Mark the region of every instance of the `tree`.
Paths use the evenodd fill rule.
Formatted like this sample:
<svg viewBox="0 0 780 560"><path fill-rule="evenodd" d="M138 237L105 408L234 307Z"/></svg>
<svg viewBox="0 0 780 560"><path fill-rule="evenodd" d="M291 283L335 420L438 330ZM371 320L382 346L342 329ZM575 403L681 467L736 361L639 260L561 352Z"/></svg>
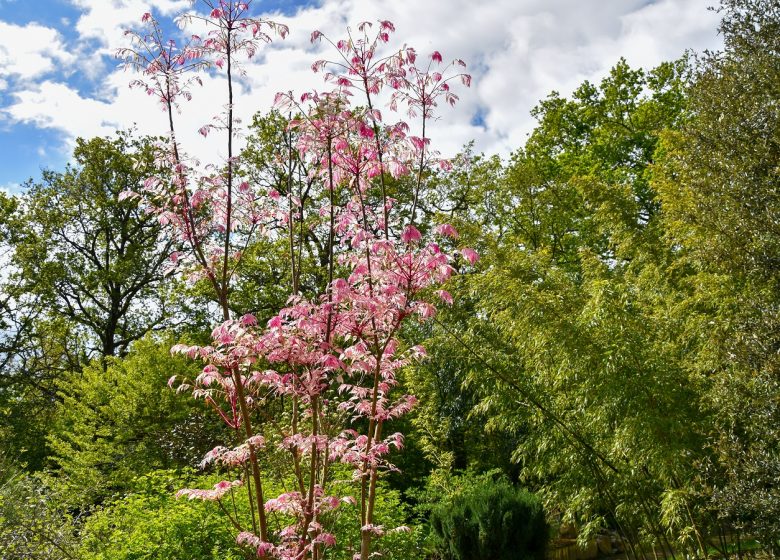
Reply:
<svg viewBox="0 0 780 560"><path fill-rule="evenodd" d="M134 201L120 200L119 193L141 181L154 167L150 139L136 139L128 131L111 138L77 139L73 162L64 172L44 171L41 182L31 183L21 196L3 199L3 243L7 265L2 287L3 341L0 356L4 364L0 381L0 413L10 432L8 441L32 471L41 468L47 452L45 438L57 398L56 381L67 372L77 372L93 358L125 354L130 344L151 330L173 325L181 319L173 303L171 286L162 282L168 276L167 261L174 244L159 241L160 226L155 217L144 213Z"/></svg>
<svg viewBox="0 0 780 560"><path fill-rule="evenodd" d="M780 2L771 0L723 0L720 9L725 51L704 55L697 64L689 100L688 118L681 130L666 133L656 173L656 184L662 199L669 242L675 247L687 278L688 296L679 309L688 372L706 389L704 402L714 418L709 435L714 457L702 465L701 493L715 513L736 527L760 536L767 546L776 547L780 536L780 489L776 483L780 474L780 410L777 405L780 394L780 297L780 203L777 172L780 161Z"/></svg>
<svg viewBox="0 0 780 560"><path fill-rule="evenodd" d="M154 470L189 466L197 463L202 455L220 439L220 426L201 404L179 399L166 387L166 381L173 375L189 377L194 369L181 357L169 355L170 339L157 341L148 336L135 343L126 357L95 360L80 371L64 373L57 382L59 401L48 437L52 466L56 468L56 484L67 498L69 506L82 508L114 498L127 490L133 478Z"/></svg>
<svg viewBox="0 0 780 560"><path fill-rule="evenodd" d="M64 317L84 332L87 339L86 355L114 356L126 352L129 345L149 331L161 327L170 315L162 284L166 275L165 264L172 250L173 243L158 243L160 229L155 217L147 214L132 201L120 201L120 193L140 183L155 168L149 139L135 139L128 133L120 133L114 138L78 139L74 153L75 164L62 173L45 171L41 183L31 184L25 194L20 220L25 226L14 245L13 265L16 269L15 276L25 280L22 291L40 296L50 315Z"/></svg>
<svg viewBox="0 0 780 560"><path fill-rule="evenodd" d="M280 94L277 99L300 116L289 124L298 131L297 148L320 195L309 199L322 205L303 211L303 199L288 188L284 199L277 190L260 193L247 181L240 181L243 162L234 155L233 74L237 53L253 54L272 30L284 35L286 27L248 16L249 3L206 2L210 15L191 14L184 19L201 21L211 30L202 43L197 36L180 50L174 42L163 42L159 24L147 13L148 32L131 34L133 46L121 52L130 66L143 73L137 83L158 96L168 114L169 141L159 158L169 166L171 181L157 174L145 181L144 188L127 196L137 196L188 245L187 265L212 286L223 316L210 346L176 345L175 350L204 360L207 365L198 377L179 386L208 402L243 441L235 448L215 447L205 460L238 473L240 478L218 482L212 489L183 489L179 495L218 502L238 532L238 542L256 550L259 557L318 558L337 541L329 528L339 506L342 484L332 477L336 460L351 465L359 499L359 556L366 560L372 553L372 542L386 530L375 522L380 473L393 468L386 458L391 447L401 447L402 433L385 435L386 424L409 411L415 399L397 393L397 373L421 352L418 347L402 348L399 336L402 324L413 317L430 318L436 309L424 299L426 290L452 274L448 256L434 242L425 242L416 225L416 212L427 168L434 163L447 167L429 148L424 128L439 100L454 104L457 98L449 83L457 79L468 85L471 78L458 69L466 64L458 60L437 70L443 59L437 51L421 66L413 49L381 52L395 27L383 20L375 33L368 22L360 25L358 39L333 42L340 53L336 61L316 61L315 70L327 68L326 79L334 84L326 93ZM232 283L251 238L270 220L281 217L288 229L291 288L288 304L261 329L254 314L234 318L230 301ZM173 106L184 82L183 70L211 64L226 68L227 110L200 131L226 133L227 159L202 171L185 159L175 133ZM323 291L308 299L300 287L301 246L306 240L304 215L320 215L314 225L327 232L322 277L328 278ZM270 447L288 451L286 477L292 480L292 489L266 501L259 452L270 442ZM408 123L387 124L374 106L379 90L393 87L392 109L402 106L421 115L421 137L408 135ZM414 176L408 222L394 212L386 177ZM231 515L221 503L244 485L251 519ZM252 416L276 401L284 413L267 421L275 429L259 433L266 425ZM280 515L287 525L274 533L268 517ZM445 223L435 233L452 239L458 232ZM362 92L365 107L351 105L350 91ZM473 265L478 255L464 247L457 252ZM437 292L442 301L452 301L446 291ZM311 38L330 41L317 31Z"/></svg>
<svg viewBox="0 0 780 560"><path fill-rule="evenodd" d="M583 539L608 525L622 534L633 557L647 557L649 544L672 556L681 545L706 555L706 534L710 528L708 512L696 508L697 461L709 456L704 444L708 416L701 411L696 386L688 384L678 341L679 316L670 321L668 311L686 295L676 281L675 253L666 246L660 220L661 206L649 177L662 131L680 125L685 98L684 63L665 64L650 72L632 70L622 60L599 85L584 83L569 100L553 94L534 111L540 122L523 149L515 152L496 180L477 187L473 205L458 212L454 221L463 236L485 256L478 272L457 279L456 297L474 306L465 327L457 316L450 326L443 320L438 327L461 345L460 375L482 398L470 415L481 415L487 428L516 436L513 458L520 463L522 480L541 491L550 509L579 524ZM669 542L670 533L683 544ZM476 166L471 185L481 172Z"/></svg>

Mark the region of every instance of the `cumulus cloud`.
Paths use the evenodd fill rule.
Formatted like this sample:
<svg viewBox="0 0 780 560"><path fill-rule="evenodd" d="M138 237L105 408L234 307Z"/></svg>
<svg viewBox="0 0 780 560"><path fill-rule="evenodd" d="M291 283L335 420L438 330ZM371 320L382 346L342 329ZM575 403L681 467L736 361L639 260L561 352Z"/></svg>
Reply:
<svg viewBox="0 0 780 560"><path fill-rule="evenodd" d="M23 26L11 24L0 20L0 79L3 83L3 90L7 85L7 77L13 77L26 81L38 78L52 71L58 66L69 66L75 62L75 56L66 50L61 34L55 29L35 23L31 23Z"/></svg>
<svg viewBox="0 0 780 560"><path fill-rule="evenodd" d="M6 113L15 121L32 124L40 128L56 129L64 132L73 137L77 136L88 137L107 134L116 129L124 118L113 110L112 104L80 96L78 92L64 84L46 80L32 88L15 93L16 102L6 109Z"/></svg>
<svg viewBox="0 0 780 560"><path fill-rule="evenodd" d="M76 23L76 29L82 40L96 40L99 45L98 53L113 56L114 51L123 44L123 38L124 30L137 25L142 15L153 10L157 14L164 16L172 16L188 8L192 2L188 0L157 0L153 2L146 0L71 0L71 4L83 11Z"/></svg>
<svg viewBox="0 0 780 560"><path fill-rule="evenodd" d="M422 57L437 49L447 58L464 58L474 79L472 90L460 89L461 103L453 110L443 108L430 134L444 154L453 154L465 143L474 138L478 149L504 155L521 145L534 123L528 111L552 90L568 95L585 79L598 82L622 55L632 66L651 67L682 55L685 49L718 48L717 16L706 9L711 0L602 0L593 3L576 0L493 0L476 4L473 0L325 0L318 5L300 9L293 15L265 14L291 27L291 36L262 50L253 61L245 63L246 74L237 89L235 104L239 115L247 122L256 110L269 108L277 91L304 91L323 87L321 77L311 74L310 63L327 50L327 44L309 44L310 32L316 28L335 38L343 36L345 27L363 20L389 19L395 23L399 38L417 49ZM162 115L152 99L126 86L131 76L115 69L101 75L100 93L88 98L66 84L46 81L13 92L14 102L2 110L10 120L62 131L68 137L104 134L136 123L141 133L160 134L166 132ZM125 40L122 29L135 24L151 3L140 0L71 0L84 11L75 25L82 41L95 41L100 56L109 54ZM193 102L183 105L179 129L192 154L203 159L223 155L215 139L200 140L196 131L225 105L224 76L214 72L204 76L204 87L195 90ZM189 3L184 0L165 0L155 3L156 13L171 16ZM36 63L39 69L55 63L53 52Z"/></svg>

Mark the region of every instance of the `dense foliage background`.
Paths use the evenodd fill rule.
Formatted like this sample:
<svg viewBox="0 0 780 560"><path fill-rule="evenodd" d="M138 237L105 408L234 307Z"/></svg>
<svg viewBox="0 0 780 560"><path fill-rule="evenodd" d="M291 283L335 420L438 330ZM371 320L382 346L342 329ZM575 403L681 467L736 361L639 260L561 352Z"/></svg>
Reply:
<svg viewBox="0 0 780 560"><path fill-rule="evenodd" d="M377 545L387 558L460 558L442 528L454 523L454 538L467 539L464 518L514 536L515 527L480 510L486 500L512 508L543 508L551 530L538 521L528 548L530 558L564 527L574 526L581 543L607 531L619 537L629 557L742 555L744 546L780 553L780 50L780 2L773 0L722 0L724 50L666 63L652 70L633 69L620 60L600 84L583 83L569 99L553 93L532 111L539 123L527 141L506 160L464 148L451 172L430 172L432 188L419 201L425 227L450 222L482 257L475 271L455 276L448 287L456 302L431 323L406 329L406 341L426 344L430 359L405 370L403 385L421 401L404 426L408 448L394 459L403 472L386 475L377 514L387 526L408 525L411 531L388 534ZM147 176L150 140L122 132L113 137L79 141L68 169L46 171L19 196L0 195L0 241L4 271L0 295L0 555L4 558L245 558L217 506L173 498L182 485L211 486L215 474L195 469L205 452L231 436L204 404L178 396L165 385L171 375L192 376L199 366L168 352L173 342L199 343L209 337L204 311L216 305L205 286L180 284L165 264L176 243L160 241L158 221L118 194ZM284 238L248 246L231 301L236 314L253 312L263 324L284 301L287 278ZM243 157L253 165L246 180L282 191L289 178L274 162L287 143L286 119L274 112L256 115ZM300 258L302 290L314 293L326 281L320 274L324 242L313 229ZM401 200L412 197L413 184L388 178L389 194ZM352 551L336 547L333 558L351 558Z"/></svg>

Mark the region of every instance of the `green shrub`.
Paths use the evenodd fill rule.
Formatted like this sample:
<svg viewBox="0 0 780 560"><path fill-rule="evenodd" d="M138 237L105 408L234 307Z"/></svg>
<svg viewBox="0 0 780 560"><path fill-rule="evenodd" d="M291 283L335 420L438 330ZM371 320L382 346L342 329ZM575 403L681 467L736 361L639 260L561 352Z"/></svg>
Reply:
<svg viewBox="0 0 780 560"><path fill-rule="evenodd" d="M79 522L61 507L62 497L47 484L47 480L38 474L26 474L10 462L0 460L0 469L8 469L0 473L0 560L66 560L80 557L75 553L78 545L75 535Z"/></svg>
<svg viewBox="0 0 780 560"><path fill-rule="evenodd" d="M248 549L243 550L236 543L236 531L215 503L175 498L175 491L183 487L209 488L226 475L196 475L190 471L183 472L160 470L137 477L129 483L130 493L94 511L85 522L81 536L79 560L239 560L257 557ZM376 502L376 521L387 529L388 534L374 542L374 549L386 560L416 560L424 558L419 541L420 532L413 527L408 531L392 531L406 522L406 512L397 491L387 489L383 483ZM350 560L359 548L360 536L358 523L359 513L355 505L345 504L338 509L336 519L327 519L327 523L333 522L338 544L327 551L327 558L334 560ZM226 507L248 528L252 524L243 490L237 493L235 502L226 500ZM277 530L291 521L287 518L273 514L268 518L272 528ZM270 497L283 491L276 481L269 479L264 487Z"/></svg>
<svg viewBox="0 0 780 560"><path fill-rule="evenodd" d="M135 479L131 485L135 487L132 492L100 509L90 516L84 527L79 558L86 560L238 560L245 558L235 543L235 533L224 516L214 504L175 498L173 492L186 485L209 487L215 481L206 477L188 478L171 471L156 471Z"/></svg>
<svg viewBox="0 0 780 560"><path fill-rule="evenodd" d="M105 365L96 360L79 372L66 373L59 381L59 394L62 401L57 407L55 423L50 432L49 439L57 483L68 498L70 506L82 509L108 501L127 492L134 477L156 470L178 468L193 464L218 442L223 428L217 416L190 397L176 394L165 383L174 374L191 378L199 373L199 368L181 356L172 356L170 352L171 339L156 340L148 336L136 342L126 357L107 359Z"/></svg>
<svg viewBox="0 0 780 560"><path fill-rule="evenodd" d="M383 527L386 532L383 536L374 540L371 549L383 560L422 560L425 556L421 543L422 533L421 528L409 523L407 506L402 502L399 491L387 487L385 480L380 480L376 497L374 523ZM359 552L360 533L357 521L360 517L359 509L354 505L345 505L340 508L338 520L334 526L338 543L333 549L329 549L326 557L335 560L351 560L355 553ZM351 493L358 496L356 487ZM397 530L402 526L409 530Z"/></svg>
<svg viewBox="0 0 780 560"><path fill-rule="evenodd" d="M436 553L445 560L543 560L548 537L548 528L541 503L537 497L524 490L515 487L505 480L494 481L490 479L484 479L478 483L468 486L446 498L432 509L430 518L433 546Z"/></svg>

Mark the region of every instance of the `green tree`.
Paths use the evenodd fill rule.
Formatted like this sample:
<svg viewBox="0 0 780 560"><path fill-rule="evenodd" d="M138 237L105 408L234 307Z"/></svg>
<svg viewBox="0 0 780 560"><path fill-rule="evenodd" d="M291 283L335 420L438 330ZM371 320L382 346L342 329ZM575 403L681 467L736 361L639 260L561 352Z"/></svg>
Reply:
<svg viewBox="0 0 780 560"><path fill-rule="evenodd" d="M161 286L166 274L164 266L172 249L171 244L159 244L159 223L130 200L121 200L121 193L143 181L151 172L154 166L151 140L135 139L128 133L118 133L115 138L78 139L73 154L75 164L62 172L44 171L41 183L32 183L24 194L19 221L25 225L14 244L13 264L16 276L24 280L24 290L42 297L50 314L65 317L86 333L88 355L112 356L124 353L130 344L152 329L159 328L171 315Z"/></svg>
<svg viewBox="0 0 780 560"><path fill-rule="evenodd" d="M430 463L419 467L461 470L468 468L483 470L499 467L509 476L517 477L517 467L510 462L511 453L517 444L517 432L512 429L496 429L486 433L484 419L471 413L480 398L474 386L467 383L468 369L464 367L462 346L447 331L432 324L408 327L406 337L412 341L426 340L427 359L407 371L404 380L407 390L418 397L419 401L412 415L413 435L408 438L412 445L418 446ZM506 231L507 221L495 217L498 187L506 180L504 168L499 158L474 154L472 145L468 145L453 161L453 171L434 178L420 205L421 210L432 217L433 223L456 223L458 231L484 251L482 234L487 229L499 237ZM462 285L466 277L460 263L454 263L462 270L452 281L459 296L457 304L450 308L440 310L440 320L450 331L461 332L468 330L475 308L473 299ZM409 471L415 466L402 463L403 479L409 484ZM405 461L414 456L406 450L399 459ZM454 249L458 241L442 241L453 246L447 249Z"/></svg>
<svg viewBox="0 0 780 560"><path fill-rule="evenodd" d="M80 371L67 373L58 383L60 401L55 412L55 421L49 439L58 485L65 489L72 506L84 506L102 501L125 490L134 477L153 470L185 466L197 463L220 436L221 425L201 403L181 398L166 386L166 381L172 374L191 379L199 372L182 357L169 355L170 339L159 341L146 338L136 343L125 358L109 358L104 364L97 360Z"/></svg>
<svg viewBox="0 0 780 560"><path fill-rule="evenodd" d="M173 246L158 241L159 223L130 200L121 200L121 192L142 181L154 167L151 139L136 139L129 133L119 133L113 138L78 139L73 153L74 163L63 172L44 171L41 182L29 184L22 196L3 197L0 215L0 236L5 264L0 300L2 337L0 344L0 416L9 436L7 441L32 471L41 468L47 452L45 438L57 398L55 382L67 372L77 372L93 358L125 354L130 344L151 330L170 326L183 317L172 304L172 284L162 282L167 276L165 264Z"/></svg>
<svg viewBox="0 0 780 560"><path fill-rule="evenodd" d="M619 530L636 558L650 555L649 543L672 555L677 545L670 542L669 534L704 554L708 519L697 512L691 490L697 475L697 461L706 455L697 386L690 384L679 357L684 350L677 343L677 323L669 318L670 310L683 295L674 278L675 254L666 245L660 220L661 206L649 175L663 130L680 126L685 105L685 63L665 64L649 73L632 69L622 60L599 85L585 83L567 100L554 93L533 112L540 122L523 149L515 152L496 182L483 183L475 205L459 213L462 236L483 254L480 271L457 280L453 290L473 308L465 325L441 323L442 330L461 345L460 374L482 398L470 415L481 415L486 428L515 436L514 456L526 484L538 489L551 510L580 525L583 539L606 526Z"/></svg>
<svg viewBox="0 0 780 560"><path fill-rule="evenodd" d="M780 111L780 2L769 0L723 0L721 9L725 51L706 55L698 63L690 92L688 120L680 130L666 133L655 179L662 200L668 239L678 253L689 296L680 305L682 343L686 346L685 367L705 390L705 403L714 418L709 434L714 456L702 466L702 494L716 514L776 547L780 539L780 452L780 353Z"/></svg>

